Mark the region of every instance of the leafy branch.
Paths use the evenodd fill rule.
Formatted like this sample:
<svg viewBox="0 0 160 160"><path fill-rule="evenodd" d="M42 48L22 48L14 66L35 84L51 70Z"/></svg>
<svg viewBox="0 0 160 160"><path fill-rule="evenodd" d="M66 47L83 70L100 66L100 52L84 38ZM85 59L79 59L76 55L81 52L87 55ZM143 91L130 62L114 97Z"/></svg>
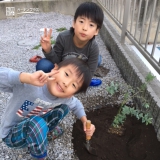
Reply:
<svg viewBox="0 0 160 160"><path fill-rule="evenodd" d="M114 118L112 125L114 128L118 128L119 126L123 125L126 119L127 115L135 116L138 120L141 119L142 119L142 123L145 123L147 125L152 123L152 118L148 113L144 113L140 110L135 107L127 106L127 102L128 102L132 99L136 98L141 99L144 108L145 107L147 110L149 107L149 103L148 105L146 98L142 96L141 92L142 93L146 90L147 86L155 77L150 73L148 73L145 79L145 81L141 86L136 88L136 89L133 88L129 85L127 85L128 92L124 94L123 100L121 104L117 114ZM109 86L106 87L107 92L112 96L119 90L119 85L115 83L112 81Z"/></svg>

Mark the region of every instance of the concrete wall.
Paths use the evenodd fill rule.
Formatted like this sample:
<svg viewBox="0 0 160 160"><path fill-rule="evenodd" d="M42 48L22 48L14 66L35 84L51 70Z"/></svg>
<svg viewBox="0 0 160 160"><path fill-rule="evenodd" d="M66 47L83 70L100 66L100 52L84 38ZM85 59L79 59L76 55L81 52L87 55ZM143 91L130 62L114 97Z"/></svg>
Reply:
<svg viewBox="0 0 160 160"><path fill-rule="evenodd" d="M59 12L63 14L74 15L75 10L79 5L81 3L87 0L68 0L70 1L64 0L38 0L34 1L28 0L24 1L24 0L22 1L5 2L1 1L0 4L0 21L1 19L12 18L17 17L22 15L23 13L21 12L34 12L33 14L41 12ZM6 16L6 7L13 7L15 8L14 15L8 16Z"/></svg>

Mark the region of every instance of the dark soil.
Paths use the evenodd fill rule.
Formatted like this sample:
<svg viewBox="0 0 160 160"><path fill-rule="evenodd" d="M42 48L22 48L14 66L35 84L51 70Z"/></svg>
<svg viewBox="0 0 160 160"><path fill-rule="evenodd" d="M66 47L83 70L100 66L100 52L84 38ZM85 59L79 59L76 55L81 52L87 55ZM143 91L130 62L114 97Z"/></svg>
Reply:
<svg viewBox="0 0 160 160"><path fill-rule="evenodd" d="M80 120L76 120L78 121L74 124L73 131L73 135L74 139L72 140L74 145L74 149L76 154L80 160L160 160L160 143L157 139L156 134L152 125L148 125L142 124L140 120L138 121L136 118L132 117L128 117L124 125L125 131L124 135L123 136L119 136L115 134L109 133L108 134L108 130L112 122L112 121L118 110L118 108L116 107L110 107L106 106L108 107L97 109L88 113L87 114L88 120L89 118L96 127L96 130L90 141L91 142L91 146L96 149L97 153L97 156L94 156L88 153L84 146L85 140L85 135L83 130L82 129L82 124Z"/></svg>
<svg viewBox="0 0 160 160"><path fill-rule="evenodd" d="M108 73L109 71L110 70L102 66L98 66L100 67L97 67L96 72L95 70L94 76L101 77L105 77Z"/></svg>

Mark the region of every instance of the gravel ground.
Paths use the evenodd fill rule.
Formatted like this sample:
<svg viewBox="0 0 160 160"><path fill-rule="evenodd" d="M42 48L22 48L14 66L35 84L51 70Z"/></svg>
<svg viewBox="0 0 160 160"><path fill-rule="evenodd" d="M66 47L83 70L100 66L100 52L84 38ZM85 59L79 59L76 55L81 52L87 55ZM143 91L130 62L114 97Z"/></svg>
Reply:
<svg viewBox="0 0 160 160"><path fill-rule="evenodd" d="M17 18L13 19L1 20L0 23L0 66L9 67L17 70L29 72L35 72L35 63L28 62L31 56L38 55L43 56L42 52L40 48L36 50L32 48L39 44L40 36L40 29L45 27L53 29L53 39L57 39L56 38L59 33L55 30L62 27L69 29L72 23L73 18L72 16L64 15L57 13L42 13L38 14L32 15L27 14ZM93 109L101 104L105 105L109 103L119 103L113 101L111 97L107 96L106 85L113 80L119 82L124 82L119 71L99 35L95 38L99 45L100 52L103 58L102 61L102 65L108 69L109 69L109 73L105 77L101 78L103 82L101 86L97 87L90 87L86 94L80 94L76 95L83 102L86 111ZM72 132L73 124L76 120L75 116L71 112L60 124L66 132L62 136L54 141L49 142L48 154L50 158L56 160L65 159L69 160L71 159L76 160L78 159L74 153L73 146L71 141L72 137ZM0 139L0 160L7 160L5 159L14 160L27 160L31 159L30 155L27 151L27 149L22 149L16 150L8 148ZM11 96L11 94L5 93L0 92L0 120L3 115L7 102Z"/></svg>

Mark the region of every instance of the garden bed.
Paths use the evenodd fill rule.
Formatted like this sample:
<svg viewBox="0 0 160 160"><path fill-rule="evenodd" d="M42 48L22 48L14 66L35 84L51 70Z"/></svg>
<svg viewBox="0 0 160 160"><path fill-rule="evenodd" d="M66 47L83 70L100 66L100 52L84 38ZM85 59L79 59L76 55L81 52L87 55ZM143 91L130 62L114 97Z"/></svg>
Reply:
<svg viewBox="0 0 160 160"><path fill-rule="evenodd" d="M87 116L92 122L96 126L96 130L90 142L91 142L91 146L96 149L97 153L97 156L94 156L88 153L84 146L85 140L85 135L83 130L82 129L82 124L80 120L77 120L73 127L73 133L72 131L74 148L76 154L80 160L159 160L160 158L160 142L156 139L156 134L152 125L148 125L142 124L140 120L139 121L134 117L127 117L127 119L124 124L125 131L123 136L119 136L115 134L108 133L108 130L112 122L114 117L118 111L118 107L117 107L105 106L107 107L100 108L93 111L87 112Z"/></svg>

